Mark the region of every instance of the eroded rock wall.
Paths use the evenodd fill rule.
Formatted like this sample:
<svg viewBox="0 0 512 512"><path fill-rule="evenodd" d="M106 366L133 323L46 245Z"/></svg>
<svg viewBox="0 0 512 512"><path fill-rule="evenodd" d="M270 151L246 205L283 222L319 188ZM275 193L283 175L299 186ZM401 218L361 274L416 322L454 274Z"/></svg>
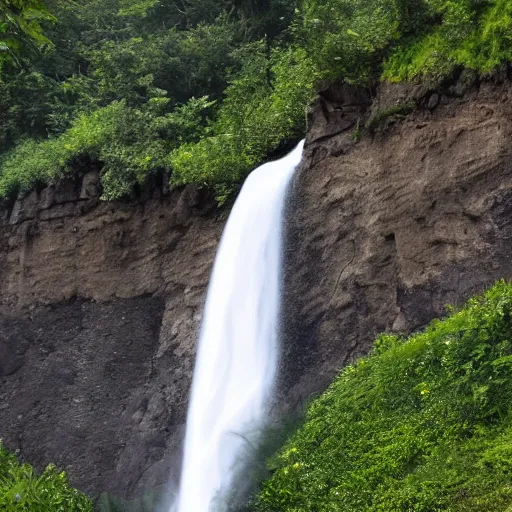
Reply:
<svg viewBox="0 0 512 512"><path fill-rule="evenodd" d="M223 223L212 202L193 187L171 193L154 188L139 200L128 203L99 202L98 177L94 172L32 194L4 210L0 228L0 436L10 449L19 449L23 457L41 469L50 461L67 470L72 483L93 495L104 490L122 497L134 496L177 476L189 389L194 362L196 337L209 275Z"/></svg>
<svg viewBox="0 0 512 512"><path fill-rule="evenodd" d="M319 99L312 111L304 161L296 176L289 218L290 243L287 255L286 293L284 323L285 328L284 389L288 397L304 397L324 387L342 366L368 350L375 336L382 331L409 332L446 313L445 304L462 304L471 294L480 292L499 278L512 279L512 88L508 82L473 84L462 97L457 96L457 84L446 91L434 92L411 87L383 86L370 108L370 92L354 101L354 91L344 86L338 87ZM358 129L376 117L382 120L370 132ZM407 115L392 115L405 109L392 108L405 103L415 110Z"/></svg>

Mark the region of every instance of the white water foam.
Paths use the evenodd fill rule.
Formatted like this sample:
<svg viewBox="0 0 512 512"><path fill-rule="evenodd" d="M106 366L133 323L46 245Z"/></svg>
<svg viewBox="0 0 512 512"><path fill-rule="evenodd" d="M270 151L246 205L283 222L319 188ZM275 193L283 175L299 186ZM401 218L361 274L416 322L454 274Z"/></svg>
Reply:
<svg viewBox="0 0 512 512"><path fill-rule="evenodd" d="M303 146L302 142L289 155L278 161L265 164L253 171L246 181L228 219L217 254L209 286L201 330L187 421L183 467L177 508L177 512L210 512L214 502L228 493L233 482L233 475L239 470L248 439L264 425L270 397L275 381L278 353L277 335L280 299L280 278L282 243L282 219L286 189L292 175L301 158Z"/></svg>

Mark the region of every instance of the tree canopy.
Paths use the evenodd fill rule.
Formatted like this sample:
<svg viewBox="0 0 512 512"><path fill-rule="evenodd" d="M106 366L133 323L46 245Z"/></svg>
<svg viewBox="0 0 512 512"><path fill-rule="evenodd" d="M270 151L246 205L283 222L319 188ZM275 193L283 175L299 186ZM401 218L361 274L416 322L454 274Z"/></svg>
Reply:
<svg viewBox="0 0 512 512"><path fill-rule="evenodd" d="M355 84L371 85L380 80L428 80L435 85L464 68L486 75L512 58L512 0L223 0L48 0L44 6L39 0L0 0L0 56L3 67L0 76L0 195L14 197L38 184L54 182L84 162L94 161L102 168L103 198L114 199L130 194L135 184L143 182L154 174L164 174L175 187L192 182L213 189L220 203L233 193L250 170L305 133L305 108L314 95L319 81L342 79Z"/></svg>
<svg viewBox="0 0 512 512"><path fill-rule="evenodd" d="M40 0L0 0L0 71L5 63L20 65L25 55L41 48L42 46L50 44L50 42L43 32L42 23L54 20L50 12Z"/></svg>

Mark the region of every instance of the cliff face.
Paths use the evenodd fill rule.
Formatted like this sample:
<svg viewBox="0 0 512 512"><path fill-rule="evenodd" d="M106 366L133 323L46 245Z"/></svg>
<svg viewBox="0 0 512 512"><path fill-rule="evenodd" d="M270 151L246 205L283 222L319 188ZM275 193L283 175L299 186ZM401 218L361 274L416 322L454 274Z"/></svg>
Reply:
<svg viewBox="0 0 512 512"><path fill-rule="evenodd" d="M42 468L51 461L67 470L73 484L92 494L105 490L124 497L165 482L178 470L188 394L194 362L196 334L210 270L223 223L212 209L213 205L191 186L180 193L164 193L154 189L151 196L129 204L99 202L96 173L90 174L35 193L16 203L12 209L4 209L0 232L0 436L10 449L20 449L24 458Z"/></svg>
<svg viewBox="0 0 512 512"><path fill-rule="evenodd" d="M512 87L508 81L499 84L485 83L472 86L459 97L464 84L457 83L441 94L400 86L383 86L369 109L370 97L342 86L326 92L313 109L303 163L296 176L290 209L284 325L286 329L283 387L288 396L304 396L324 387L344 364L367 351L376 334L383 331L409 332L444 314L447 304L459 304L500 278L512 279ZM380 118L381 122L356 143L358 122ZM406 115L391 115L414 107L414 111Z"/></svg>
<svg viewBox="0 0 512 512"><path fill-rule="evenodd" d="M19 448L26 459L40 467L52 461L68 471L72 483L93 494L104 490L126 497L164 482L177 471L198 328L209 274L224 221L209 200L192 187L173 193L155 188L132 203L103 203L98 200L98 173L93 172L34 193L0 212L0 435L11 449ZM344 363L367 351L375 335L383 330L410 331L443 314L445 303L457 304L501 277L512 278L512 87L507 83L475 86L458 98L458 85L440 94L383 87L373 104L366 93L339 87L326 91L312 109L304 160L296 176L290 198L284 291L281 399L289 405L324 387ZM364 133L358 142L357 128L371 113L383 119L372 134ZM407 116L397 116L396 102L414 102L419 106Z"/></svg>

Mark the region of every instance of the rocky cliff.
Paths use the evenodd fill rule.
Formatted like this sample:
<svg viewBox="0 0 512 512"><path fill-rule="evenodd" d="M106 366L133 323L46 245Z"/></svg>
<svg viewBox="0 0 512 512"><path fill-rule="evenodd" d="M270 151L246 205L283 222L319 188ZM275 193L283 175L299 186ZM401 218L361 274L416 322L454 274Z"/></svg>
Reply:
<svg viewBox="0 0 512 512"><path fill-rule="evenodd" d="M99 202L98 173L91 171L55 186L35 192L0 211L0 435L9 446L40 467L52 461L67 470L73 484L91 493L107 491L126 497L162 483L177 470L197 333L209 273L224 220L207 197L193 187L171 193L163 187L152 187L136 200L124 203ZM376 333L383 330L410 331L443 314L446 303L456 304L500 278L512 278L512 86L506 79L502 83L454 84L441 91L385 86L376 95L339 85L324 92L311 109L305 157L292 186L287 218L287 241L283 320L283 351L280 394L283 403L292 404L323 388L344 363L367 351Z"/></svg>
<svg viewBox="0 0 512 512"><path fill-rule="evenodd" d="M143 197L125 204L99 202L98 175L93 172L31 194L3 211L0 234L0 435L9 448L21 450L22 457L41 468L51 461L67 470L72 483L91 494L107 491L126 498L164 482L171 476L176 476L195 352L196 334L209 275L223 222L213 203L192 187L173 193L153 187Z"/></svg>
<svg viewBox="0 0 512 512"><path fill-rule="evenodd" d="M342 366L368 350L376 334L383 331L409 332L444 314L448 304L457 305L501 278L512 279L512 86L504 76L481 84L462 78L439 91L430 91L419 86L383 85L373 99L370 92L358 91L342 85L327 90L313 106L303 162L296 175L288 217L289 244L287 254L283 387L286 396L303 397L324 387Z"/></svg>

